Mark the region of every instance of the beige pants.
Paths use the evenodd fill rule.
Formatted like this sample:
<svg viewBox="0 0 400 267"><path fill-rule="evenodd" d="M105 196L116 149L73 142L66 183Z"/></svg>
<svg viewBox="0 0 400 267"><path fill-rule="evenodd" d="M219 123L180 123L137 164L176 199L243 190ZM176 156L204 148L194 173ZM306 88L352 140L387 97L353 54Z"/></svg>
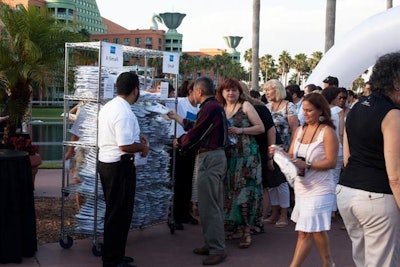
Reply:
<svg viewBox="0 0 400 267"><path fill-rule="evenodd" d="M395 203L393 195L380 193L369 192L340 185L337 185L337 202L339 210L345 224L348 233L352 241L352 249L353 259L357 267L375 267L379 266L390 267L398 267L400 252L400 210Z"/></svg>

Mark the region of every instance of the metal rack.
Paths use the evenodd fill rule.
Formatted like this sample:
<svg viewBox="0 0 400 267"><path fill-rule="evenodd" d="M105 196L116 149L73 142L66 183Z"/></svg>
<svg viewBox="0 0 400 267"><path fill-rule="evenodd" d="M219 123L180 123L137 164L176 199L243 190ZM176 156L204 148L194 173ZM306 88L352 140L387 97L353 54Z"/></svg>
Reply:
<svg viewBox="0 0 400 267"><path fill-rule="evenodd" d="M99 228L98 221L99 216L98 211L99 206L104 199L101 188L99 188L99 179L97 171L93 173L94 185L93 191L88 192L80 189L79 185L71 183L68 170L64 160L63 163L62 185L61 190L62 194L61 207L61 226L59 243L61 247L67 249L73 246L73 238L68 234L73 233L82 234L90 236L93 241L92 251L94 255L100 256L102 252L102 244L99 240L102 235L102 229ZM106 101L102 96L102 72L103 68L101 63L103 42L99 42L91 42L69 43L65 43L64 105L64 114L68 114L72 105L79 101L84 101L92 104L97 105L97 114L101 106ZM87 199L93 202L94 206L93 211L93 226L90 230L77 227L66 227L64 210L68 195L76 193L82 194ZM75 94L74 83L71 79L71 75L72 71L76 66L85 64L78 64L80 58L79 51L94 51L90 55L91 66L98 70L97 83L95 86L97 90L96 94L92 96ZM65 155L67 148L71 146L87 149L95 152L95 171L97 168L97 162L98 158L97 147L97 134L98 124L97 117L94 128L96 133L92 141L70 141L68 131L71 123L68 120L68 116L63 116L63 155ZM145 66L145 77L147 68L147 58L162 57L163 51L152 50L126 46L121 46L123 51L124 56L126 55L144 58ZM148 80L144 79L145 87Z"/></svg>

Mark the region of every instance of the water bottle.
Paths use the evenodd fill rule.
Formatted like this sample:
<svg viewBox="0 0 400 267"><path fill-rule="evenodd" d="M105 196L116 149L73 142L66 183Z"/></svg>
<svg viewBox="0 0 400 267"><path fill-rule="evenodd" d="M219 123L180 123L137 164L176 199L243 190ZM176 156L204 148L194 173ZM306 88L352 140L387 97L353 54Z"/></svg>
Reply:
<svg viewBox="0 0 400 267"><path fill-rule="evenodd" d="M228 134L228 137L229 145L236 145L237 143L237 136L234 134ZM227 120L228 127L229 127L233 126L232 119L228 119L230 120Z"/></svg>

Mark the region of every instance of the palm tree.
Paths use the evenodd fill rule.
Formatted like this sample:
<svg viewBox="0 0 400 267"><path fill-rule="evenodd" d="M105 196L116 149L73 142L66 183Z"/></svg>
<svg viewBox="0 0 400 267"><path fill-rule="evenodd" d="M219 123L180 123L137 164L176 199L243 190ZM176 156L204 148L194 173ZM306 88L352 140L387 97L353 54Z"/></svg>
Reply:
<svg viewBox="0 0 400 267"><path fill-rule="evenodd" d="M250 48L246 50L243 56L244 60L250 64L251 66L252 62L252 48Z"/></svg>
<svg viewBox="0 0 400 267"><path fill-rule="evenodd" d="M354 80L352 84L351 89L352 90L357 93L364 85L365 83L364 78L363 80L362 75L359 76L359 77Z"/></svg>
<svg viewBox="0 0 400 267"><path fill-rule="evenodd" d="M267 81L269 76L270 69L274 66L274 61L273 56L269 54L266 54L260 58L260 66L261 70L264 75L264 81Z"/></svg>
<svg viewBox="0 0 400 267"><path fill-rule="evenodd" d="M251 73L252 66L251 68L252 62L252 48L250 48L246 50L243 56L244 60L249 63L249 72ZM251 85L251 76L249 76L249 79Z"/></svg>
<svg viewBox="0 0 400 267"><path fill-rule="evenodd" d="M225 73L226 77L234 77L240 80L242 80L246 78L246 73L243 67L240 63L233 61L231 61L230 64L226 65L225 69Z"/></svg>
<svg viewBox="0 0 400 267"><path fill-rule="evenodd" d="M253 61L252 68L252 82L251 80L252 87L251 85L252 90L254 90L258 91L259 89L259 44L260 22L260 0L253 0L253 13L252 34L252 63Z"/></svg>
<svg viewBox="0 0 400 267"><path fill-rule="evenodd" d="M154 68L154 73L156 77L159 77L161 74L163 62L162 63L163 59L160 57L155 57L153 58L149 58L148 61L148 66ZM181 71L181 66L179 68ZM182 55L182 56L183 57L185 54Z"/></svg>
<svg viewBox="0 0 400 267"><path fill-rule="evenodd" d="M283 50L281 55L280 55L278 60L279 64L279 73L280 73L283 80L283 83L286 87L287 83L287 76L293 64L293 60L287 50Z"/></svg>
<svg viewBox="0 0 400 267"><path fill-rule="evenodd" d="M221 55L215 55L213 58L212 63L213 61L214 79L215 82L218 86L219 81L227 77L227 69L230 64L232 64L232 59L229 53L224 53Z"/></svg>
<svg viewBox="0 0 400 267"><path fill-rule="evenodd" d="M0 89L6 90L10 93L10 97L8 101L8 110L10 118L5 130L5 137L6 139L14 134L17 127L26 113L31 99L32 91L42 87L46 88L48 84L51 85L55 75L62 72L64 65L64 52L65 42L74 42L83 40L81 34L70 32L67 24L59 22L49 13L44 10L40 10L35 7L30 7L26 9L22 6L14 9L5 4L0 3L0 11L2 39L0 43Z"/></svg>
<svg viewBox="0 0 400 267"><path fill-rule="evenodd" d="M314 51L311 55L310 59L309 57L308 60L308 65L310 69L310 71L314 70L315 68L318 64L322 58L323 54L322 52L318 51Z"/></svg>
<svg viewBox="0 0 400 267"><path fill-rule="evenodd" d="M306 74L308 73L310 68L309 68L306 54L302 53L298 54L296 54L293 63L293 67L296 71L297 73L297 77L296 82L299 86L301 81L301 83L302 83Z"/></svg>
<svg viewBox="0 0 400 267"><path fill-rule="evenodd" d="M336 8L336 0L327 0L326 13L326 18L325 39L325 53L334 45L335 31Z"/></svg>
<svg viewBox="0 0 400 267"><path fill-rule="evenodd" d="M204 69L205 71L205 76L210 77L210 68L212 68L212 62L209 56L206 56L202 58L200 63L201 69Z"/></svg>

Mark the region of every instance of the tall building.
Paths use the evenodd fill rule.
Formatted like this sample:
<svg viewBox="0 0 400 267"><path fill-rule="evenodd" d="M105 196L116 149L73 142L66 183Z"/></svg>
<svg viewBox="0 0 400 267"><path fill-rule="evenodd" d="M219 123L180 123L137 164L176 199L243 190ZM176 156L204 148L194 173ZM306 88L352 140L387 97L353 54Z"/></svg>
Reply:
<svg viewBox="0 0 400 267"><path fill-rule="evenodd" d="M3 2L13 7L18 7L16 6L22 5L26 8L29 6L37 6L41 8L46 8L52 12L56 18L67 23L71 23L76 31L80 31L78 30L84 29L91 34L106 33L106 28L103 22L97 5L96 0L72 0L68 1L64 0L0 0L0 2Z"/></svg>
<svg viewBox="0 0 400 267"><path fill-rule="evenodd" d="M182 52L182 43L183 35L177 32L177 30L186 14L179 13L173 12L175 13L166 12L168 13L162 13L158 15L162 18L164 24L168 27L168 31L165 35L165 51L175 52L180 53L178 52Z"/></svg>
<svg viewBox="0 0 400 267"><path fill-rule="evenodd" d="M93 34L89 37L91 41L102 41L124 45L136 47L164 51L164 39L165 31L163 30L146 29L140 30L139 29L133 30L129 30L103 17L103 22L107 29L107 33L101 34ZM127 57L127 55L124 59L124 64L129 65L144 66L144 60L141 58Z"/></svg>

